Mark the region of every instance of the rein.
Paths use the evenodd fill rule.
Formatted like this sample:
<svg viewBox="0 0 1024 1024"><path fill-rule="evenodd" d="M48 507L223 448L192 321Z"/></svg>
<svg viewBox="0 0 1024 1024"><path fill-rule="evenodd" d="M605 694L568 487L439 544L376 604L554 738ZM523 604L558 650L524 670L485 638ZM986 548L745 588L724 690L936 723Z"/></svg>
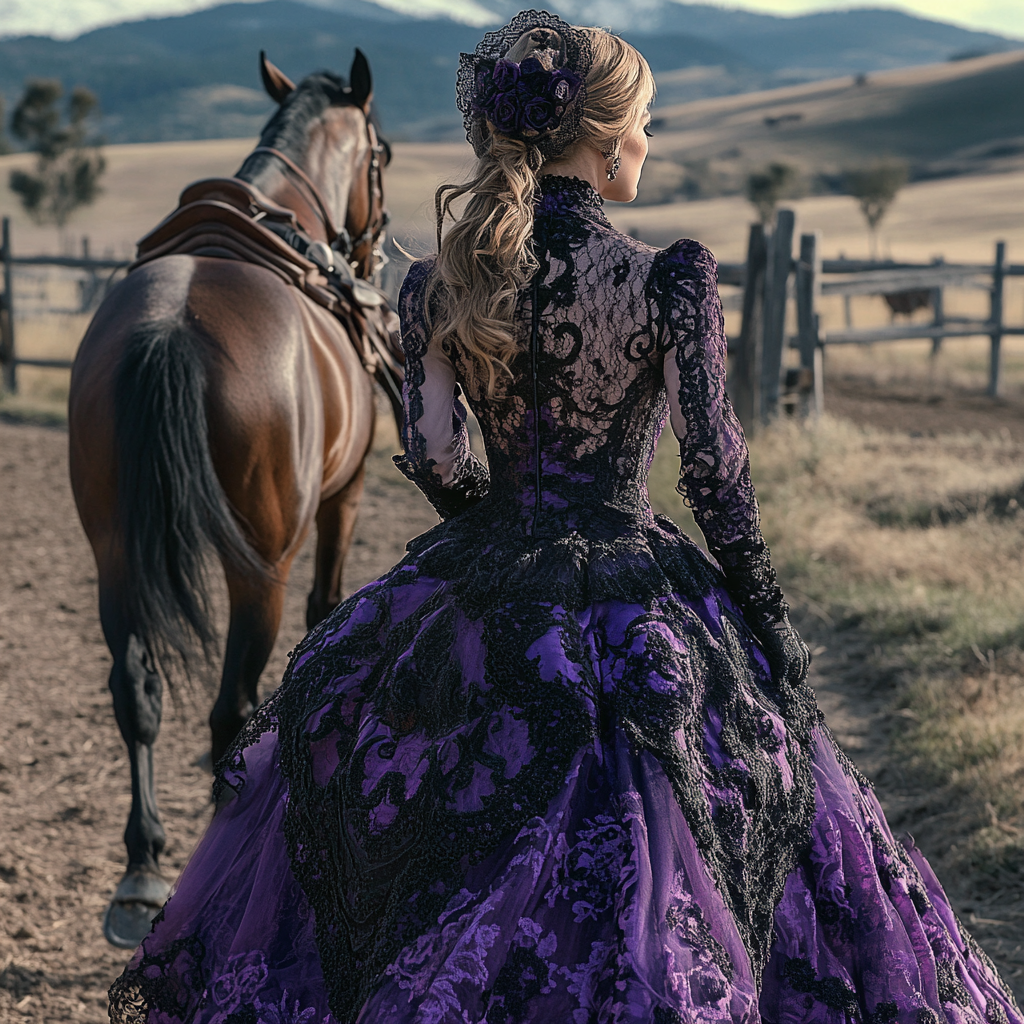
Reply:
<svg viewBox="0 0 1024 1024"><path fill-rule="evenodd" d="M293 173L306 188L313 200L329 240L336 238L339 233L335 228L326 204L315 184L302 168L283 152L275 148L266 146L259 146L250 152L250 156L261 153L269 155L278 159L285 165L286 169Z"/></svg>
<svg viewBox="0 0 1024 1024"><path fill-rule="evenodd" d="M273 147L259 145L249 155L264 154L278 159L306 189L323 224L330 248L340 253L349 263L357 249L367 244L375 244L391 218L383 204L383 187L380 155L385 148L376 138L369 116L364 112L364 121L371 155L367 173L368 203L368 220L364 231L354 240L347 226L340 230L336 229L327 205L315 183L299 165L283 152ZM381 210L379 218L375 221L373 217L374 195L381 197Z"/></svg>

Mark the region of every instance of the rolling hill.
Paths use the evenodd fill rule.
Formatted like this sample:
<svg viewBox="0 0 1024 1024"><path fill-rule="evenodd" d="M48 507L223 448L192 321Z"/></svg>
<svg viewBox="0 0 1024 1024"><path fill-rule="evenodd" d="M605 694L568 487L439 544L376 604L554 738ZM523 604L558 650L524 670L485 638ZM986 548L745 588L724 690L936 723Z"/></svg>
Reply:
<svg viewBox="0 0 1024 1024"><path fill-rule="evenodd" d="M860 79L850 76L778 89L660 108L657 113L651 163L645 174L646 202L686 196L694 198L740 191L747 172L773 161L788 163L803 173L805 187L820 191L841 185L842 171L881 159L905 160L914 180L968 173L990 173L1024 168L1024 53L1019 51L954 62L873 74Z"/></svg>

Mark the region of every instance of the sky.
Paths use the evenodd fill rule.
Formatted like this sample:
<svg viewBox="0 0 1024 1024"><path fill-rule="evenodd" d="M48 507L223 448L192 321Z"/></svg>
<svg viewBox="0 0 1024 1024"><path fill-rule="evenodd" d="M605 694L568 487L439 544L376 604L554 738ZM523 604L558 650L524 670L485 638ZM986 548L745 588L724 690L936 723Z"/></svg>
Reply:
<svg viewBox="0 0 1024 1024"><path fill-rule="evenodd" d="M0 36L35 33L68 38L103 24L149 16L180 14L210 6L218 0L0 0ZM1024 40L1024 0L901 0L897 3L872 0L729 0L721 5L781 15L789 15L854 7L894 7L917 15L950 22L969 28L992 31ZM377 0L381 5L412 14L428 15L454 13L468 23L482 25L490 20L484 8L474 0ZM644 4L652 0L631 0ZM688 0L673 0L682 4Z"/></svg>
<svg viewBox="0 0 1024 1024"><path fill-rule="evenodd" d="M1024 39L1024 0L902 0L898 3L887 3L876 0L852 0L840 3L823 3L819 0L741 0L722 5L781 15L799 14L822 10L847 9L854 7L893 7L919 16L952 23L976 30L991 31Z"/></svg>

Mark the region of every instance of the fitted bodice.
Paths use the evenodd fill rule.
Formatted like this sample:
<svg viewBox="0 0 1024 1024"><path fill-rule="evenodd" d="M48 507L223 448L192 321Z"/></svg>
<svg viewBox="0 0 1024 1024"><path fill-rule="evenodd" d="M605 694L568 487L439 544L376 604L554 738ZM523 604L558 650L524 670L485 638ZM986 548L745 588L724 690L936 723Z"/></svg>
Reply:
<svg viewBox="0 0 1024 1024"><path fill-rule="evenodd" d="M535 532L553 526L573 528L605 507L650 520L646 478L667 413L661 349L647 307L646 286L656 252L610 227L591 188L560 178L558 189L547 187L537 208L534 241L540 267L533 281L521 292L516 323L519 351L497 397L489 398L467 385L473 371L457 348L450 352L457 376L480 423L486 445L492 499L510 512L514 510Z"/></svg>
<svg viewBox="0 0 1024 1024"><path fill-rule="evenodd" d="M536 538L571 531L595 537L653 523L645 482L667 414L681 446L680 489L723 570L736 579L737 597L777 612L783 606L760 532L745 442L725 390L726 345L715 261L706 248L688 239L660 251L615 230L604 215L600 197L588 183L552 176L541 179L536 198L533 242L540 268L519 295L514 326L519 348L495 396L474 385L473 368L457 345L433 341L424 299L434 260L415 262L403 287L400 306L407 362L405 456L395 459L446 519L481 501L492 529ZM484 433L488 466L479 462L470 449L460 391L466 395Z"/></svg>

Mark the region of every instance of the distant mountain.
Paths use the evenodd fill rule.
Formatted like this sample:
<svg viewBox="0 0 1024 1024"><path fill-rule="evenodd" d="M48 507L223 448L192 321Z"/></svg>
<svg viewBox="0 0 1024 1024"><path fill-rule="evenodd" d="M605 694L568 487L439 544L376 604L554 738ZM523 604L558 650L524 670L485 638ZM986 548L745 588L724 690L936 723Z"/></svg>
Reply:
<svg viewBox="0 0 1024 1024"><path fill-rule="evenodd" d="M97 28L134 20L185 15L217 5L224 0L0 0L0 37L39 35L68 39ZM498 15L482 7L474 0L413 0L420 17L447 18L473 25L481 25L495 20ZM312 5L371 20L393 21L406 19L411 15L390 9L386 0L382 4L371 0L304 0ZM244 0L256 4L262 0ZM404 0L397 0L400 7Z"/></svg>
<svg viewBox="0 0 1024 1024"><path fill-rule="evenodd" d="M99 95L104 115L103 132L112 143L255 135L273 108L260 83L257 60L261 48L294 79L323 67L346 75L357 44L370 57L381 118L393 135L413 125L421 138L450 134L458 122L454 107L454 81L459 49L475 45L479 30L449 21L420 21L397 17L367 19L284 0L255 4L228 4L181 17L131 22L96 30L67 42L32 36L0 41L0 86L10 109L27 76L52 77L89 86Z"/></svg>
<svg viewBox="0 0 1024 1024"><path fill-rule="evenodd" d="M272 109L259 84L256 61L260 48L295 79L320 66L346 73L356 44L368 54L375 74L378 108L386 131L396 138L443 139L460 137L460 121L454 106L454 81L459 51L473 48L482 30L457 20L417 19L368 0L271 0L261 3L231 3L180 16L121 23L62 41L40 36L0 39L0 90L11 109L28 77L58 77L68 85L84 84L98 92L104 113L103 132L112 143L254 135ZM1024 43L889 11L858 10L785 18L669 0L628 3L618 0L551 0L548 5L574 21L612 25L645 52L660 80L661 104L823 78L850 71L867 71L946 60L966 51L992 52L1021 47ZM519 8L518 0L461 0L449 10L470 21L491 10L496 20ZM79 17L88 4L94 18L101 8L120 9L139 0L37 0ZM0 33L6 13L29 0L0 0Z"/></svg>
<svg viewBox="0 0 1024 1024"><path fill-rule="evenodd" d="M322 66L346 74L355 45L367 52L374 73L377 104L384 127L393 137L427 139L459 138L461 121L454 104L454 83L460 50L473 50L481 30L449 20L416 20L385 12L371 19L284 0L256 4L228 4L181 17L130 22L99 29L68 41L35 36L0 40L0 88L11 109L26 77L58 77L69 85L83 83L98 92L104 114L103 132L112 143L254 135L272 110L259 82L256 57L261 48L294 79ZM714 41L676 35L636 39L656 71L702 64L726 64L736 73L747 69L746 61ZM345 0L353 11L373 6L356 0Z"/></svg>

